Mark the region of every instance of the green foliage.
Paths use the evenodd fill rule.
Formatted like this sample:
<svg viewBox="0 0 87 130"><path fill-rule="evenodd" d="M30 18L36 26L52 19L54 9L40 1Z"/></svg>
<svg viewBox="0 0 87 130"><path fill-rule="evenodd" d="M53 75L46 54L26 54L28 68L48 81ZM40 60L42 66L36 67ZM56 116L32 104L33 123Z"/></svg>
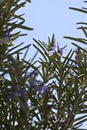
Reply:
<svg viewBox="0 0 87 130"><path fill-rule="evenodd" d="M42 42L39 40L33 39L34 41L33 47L37 50L35 54L32 58L27 60L26 56L30 48L31 44L22 47L23 43L21 43L18 45L13 45L13 41L20 36L22 36L25 34L21 34L20 31L15 33L13 31L18 28L19 29L32 30L32 28L23 25L25 21L22 15L17 15L15 12L26 5L26 2L32 2L29 0L22 2L19 0L0 0L0 27L1 25L0 32L0 49L1 47L0 54L0 129L3 130L5 129L10 130L10 129L15 130L68 130L68 128L74 129L78 129L87 119L87 51L83 48L77 45L77 42L72 44L77 47L76 51L71 49L65 56L64 50L66 46L60 48L56 41L53 33L52 39L48 38L48 43ZM68 36L64 38L66 38L82 43L86 44L86 39L80 38L68 37ZM77 29L81 29L87 38L86 28L85 26L82 26ZM81 12L86 13L86 8L81 9L69 8ZM37 60L35 60L38 51L42 56ZM21 58L21 54L24 49L25 51L23 58ZM79 22L78 24L85 25L87 24L83 22Z"/></svg>
<svg viewBox="0 0 87 130"><path fill-rule="evenodd" d="M76 41L77 42L87 45L87 38L86 40L87 36L87 25L86 27L87 23L82 21L83 22L79 22L76 24L81 26L76 29L79 29L84 33L85 37L86 38L79 38L81 37L77 38L68 36L63 37L65 38ZM81 9L72 7L68 8L75 11L80 11L78 12L83 13L87 14L87 8L83 7ZM76 46L78 45L76 43L72 43ZM83 1L86 3L87 1ZM78 46L79 48L79 45ZM83 49L83 48L82 47L82 49Z"/></svg>
<svg viewBox="0 0 87 130"><path fill-rule="evenodd" d="M42 121L42 125L44 130L45 128L52 129L56 129L60 130L64 129L66 130L69 128L75 129L79 127L80 124L87 120L87 105L85 104L87 100L87 89L86 91L87 85L87 71L86 67L87 65L86 60L87 54L83 51L79 49L78 54L76 54L77 60L78 58L78 64L75 59L74 61L73 58L73 57L75 53L74 51L70 50L66 56L66 57L61 56L58 52L54 52L50 57L49 53L49 49L55 44L54 35L53 35L52 39L48 45L40 41L36 41L36 42L39 46L38 48L37 45L34 45L37 50L43 55L44 59L44 60L40 58L39 63L40 63L42 68L41 69L42 72L41 75L44 81L50 81L49 86L49 92L45 100L45 106L49 106L48 105L51 107L47 110L47 114L45 110L46 116L44 120L45 124L44 126ZM78 116L82 114L82 116L80 117ZM42 128L41 126L40 129ZM42 52L41 50L42 48Z"/></svg>
<svg viewBox="0 0 87 130"><path fill-rule="evenodd" d="M82 100L83 100L83 108L81 104L81 106L79 112L80 115L81 113L80 117L79 117L75 120L77 121L76 125L79 125L87 120L87 110L85 109L87 104L87 100L85 99L87 99L86 94L87 96L87 77L86 79L87 75L87 68L86 70L87 66L87 50L82 47L81 45L77 44L77 42L83 44L87 45L87 26L86 28L87 23L82 21L83 22L79 22L76 24L81 26L76 29L80 29L84 34L85 38L80 38L79 36L79 38L67 36L63 37L74 41L75 42L72 42L73 45L77 47L79 51L78 52L77 56L78 60L78 65L77 63L78 68L77 72L74 68L74 71L79 75L76 77L80 77L79 81L80 83L81 84L82 84L80 88L79 87L79 91L81 90L82 92L78 94L82 97L84 97L83 99L76 98L81 101ZM81 9L77 8L70 7L69 9L81 12L82 13L83 13L87 14L87 8L83 7ZM87 1L83 1L86 3ZM82 90L80 89L81 87L82 89ZM82 95L83 92L83 96Z"/></svg>
<svg viewBox="0 0 87 130"><path fill-rule="evenodd" d="M3 38L4 34L8 31L11 32L16 29L19 28L19 29L32 30L32 28L28 27L23 25L25 21L25 19L23 17L24 14L22 14L18 15L17 12L18 10L25 6L26 2L24 1L25 2L21 2L21 0L4 0L4 2L3 0L1 4L0 2L0 27L1 25L0 32L0 38ZM22 32L18 31L19 32L15 31L17 32L11 34L11 40L13 40L22 35L25 35L20 33Z"/></svg>

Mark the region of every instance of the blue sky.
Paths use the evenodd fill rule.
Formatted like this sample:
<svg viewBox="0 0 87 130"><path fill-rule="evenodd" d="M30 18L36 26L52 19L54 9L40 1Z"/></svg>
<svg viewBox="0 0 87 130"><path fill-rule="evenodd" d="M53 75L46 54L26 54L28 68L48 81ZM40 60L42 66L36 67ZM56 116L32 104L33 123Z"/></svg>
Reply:
<svg viewBox="0 0 87 130"><path fill-rule="evenodd" d="M62 47L65 45L69 45L68 46L65 53L67 53L68 50L72 48L75 49L74 45L73 47L70 40L63 38L63 36L71 36L80 37L84 37L83 33L79 30L75 29L79 26L76 25L77 22L82 21L86 21L86 15L82 13L77 12L69 9L69 7L83 7L87 5L82 1L84 0L77 0L73 2L73 0L31 0L32 2L27 4L26 7L22 8L19 12L20 13L25 13L25 16L24 16L26 20L25 25L29 26L30 27L34 28L34 30L29 32L25 31L24 32L28 33L28 36L22 38L18 40L18 44L21 40L26 44L33 43L35 42L31 39L35 38L36 40L40 40L46 42L46 44L49 36L51 38L53 33L54 33L56 38L56 42L58 42L61 48ZM30 56L32 55L32 52L36 52L34 50L34 48L31 48L29 52Z"/></svg>
<svg viewBox="0 0 87 130"><path fill-rule="evenodd" d="M26 40L32 41L32 39L33 37L42 41L43 41L47 42L47 38L52 36L53 33L55 33L56 39L61 45L68 44L69 47L71 42L71 41L64 39L63 36L75 36L80 37L78 36L83 36L83 33L79 30L76 29L76 23L83 20L83 21L86 20L86 15L83 14L78 12L73 11L68 9L68 7L81 7L85 5L83 2L84 1L78 0L73 2L73 0L40 0L32 0L31 4L28 4L24 9L23 11L25 12L26 24L34 28L35 29L27 34L29 34L27 38L26 36Z"/></svg>
<svg viewBox="0 0 87 130"><path fill-rule="evenodd" d="M33 43L32 37L33 38L37 39L35 40L40 40L46 42L47 42L48 37L51 37L54 32L56 39L56 40L60 45L61 47L67 44L69 49L72 48L71 41L69 40L64 39L63 36L69 36L82 37L84 36L82 32L81 31L76 29L76 27L79 27L75 24L78 22L86 21L86 15L83 14L78 12L73 11L68 9L70 7L86 7L86 5L83 1L83 0L48 0L31 0L33 1L29 4L27 4L26 8L23 8L22 10L24 14L25 12L26 25L27 25L34 28L34 30L26 33L28 33L28 36L22 38L22 40L26 43L24 44ZM87 128L87 124L85 122L84 127L85 128ZM32 56L32 52L31 50L31 54ZM74 46L73 48L75 48Z"/></svg>

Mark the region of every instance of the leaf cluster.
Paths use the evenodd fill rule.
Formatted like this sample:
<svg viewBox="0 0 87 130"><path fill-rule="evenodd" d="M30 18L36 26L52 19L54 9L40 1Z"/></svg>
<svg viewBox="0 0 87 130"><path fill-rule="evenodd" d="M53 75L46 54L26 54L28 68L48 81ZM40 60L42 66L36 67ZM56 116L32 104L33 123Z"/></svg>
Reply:
<svg viewBox="0 0 87 130"><path fill-rule="evenodd" d="M21 31L18 31L17 33L17 31L13 33L13 31L16 29L20 29L31 30L33 29L29 27L24 25L25 19L23 17L24 14L20 14L19 16L17 11L22 8L25 7L26 3L26 1L22 1L22 2L19 0L3 0L2 2L1 0L0 7L0 28L1 26L0 31L0 38L4 37L4 36L7 32L11 33L12 32L11 36L11 40L15 40L16 38L20 36L24 35L26 34L21 34ZM27 1L30 2L30 0Z"/></svg>
<svg viewBox="0 0 87 130"><path fill-rule="evenodd" d="M22 16L24 15L16 15L16 11L25 5L26 1L31 2L28 0L22 2L19 0L3 0L0 2L1 16L0 23L1 27L0 43L2 50L0 50L0 129L24 130L67 130L70 128L73 130L79 130L79 128L87 119L87 51L83 48L79 46L75 43L73 43L77 48L77 50L71 50L65 55L63 52L66 46L60 48L56 41L53 33L52 39L48 38L48 43L43 42L39 40L33 39L34 41L33 47L37 50L35 54L31 59L27 60L26 57L30 48L30 44L22 47L23 43L15 46L10 43L10 42L14 40L18 37L21 36L20 32L12 33L10 37L9 36L10 35L9 28L11 32L16 28L28 30L31 30L31 28L24 26L25 19ZM86 39L81 38L65 37L66 38L86 44ZM86 37L86 27L82 25L79 29L83 31ZM70 8L79 11L86 13L86 9L80 9ZM38 51L42 56L37 60L35 60ZM21 51L25 50L24 56L25 57L21 58ZM84 24L83 22L79 22L79 24ZM9 41L7 38L9 37ZM9 42L10 47L8 45Z"/></svg>

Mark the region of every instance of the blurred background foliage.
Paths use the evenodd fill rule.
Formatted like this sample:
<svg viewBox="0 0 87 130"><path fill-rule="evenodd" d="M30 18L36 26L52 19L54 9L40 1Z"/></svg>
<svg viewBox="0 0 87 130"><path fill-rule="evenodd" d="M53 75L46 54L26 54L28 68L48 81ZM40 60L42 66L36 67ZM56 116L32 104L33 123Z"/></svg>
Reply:
<svg viewBox="0 0 87 130"><path fill-rule="evenodd" d="M60 47L56 41L55 36L53 33L52 38L48 38L48 43L42 42L39 40L33 39L34 41L33 47L37 50L34 56L27 60L26 57L27 54L31 45L31 44L22 47L23 43L19 43L18 45L14 45L14 40L21 36L27 35L22 33L21 29L27 30L29 31L34 29L24 25L25 21L23 17L24 14L16 15L16 11L25 6L27 2L32 2L29 0L23 0L25 1L17 0L1 0L0 3L0 62L0 129L3 130L62 130L69 130L69 128L79 130L79 128L87 119L87 50L78 45L77 42L84 44L87 44L87 26L86 28L87 23L83 22L77 22L80 26L78 29L82 30L86 38L77 38L66 36L64 37L74 41L72 44L76 46L76 50L69 50L65 56L64 51L67 46ZM80 9L76 8L69 8L83 13L87 13L87 9L85 8ZM38 51L42 57L36 60L35 59ZM25 51L24 56L25 57L21 58L21 54L24 49ZM19 28L19 31L13 31ZM87 1L83 1L86 3Z"/></svg>

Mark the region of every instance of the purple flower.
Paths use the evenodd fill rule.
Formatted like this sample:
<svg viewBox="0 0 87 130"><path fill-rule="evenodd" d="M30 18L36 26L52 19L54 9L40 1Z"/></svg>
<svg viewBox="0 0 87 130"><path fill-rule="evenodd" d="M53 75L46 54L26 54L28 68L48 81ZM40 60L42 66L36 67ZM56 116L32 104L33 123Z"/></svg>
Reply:
<svg viewBox="0 0 87 130"><path fill-rule="evenodd" d="M0 38L0 43L3 44L3 43L8 45L12 45L11 38L12 35L10 34L11 30L12 29L7 29L9 30L5 30L3 33L5 34L1 36L3 37Z"/></svg>
<svg viewBox="0 0 87 130"><path fill-rule="evenodd" d="M19 97L22 96L23 97L27 95L26 89L25 91L23 88L18 88L14 91L13 91L9 89L6 91L7 98L10 99L15 99L15 97Z"/></svg>
<svg viewBox="0 0 87 130"><path fill-rule="evenodd" d="M63 50L65 47L65 46L62 48L59 47L59 44L57 44L57 50L60 55L63 55Z"/></svg>
<svg viewBox="0 0 87 130"><path fill-rule="evenodd" d="M74 52L75 52L77 55L79 51L77 47Z"/></svg>
<svg viewBox="0 0 87 130"><path fill-rule="evenodd" d="M79 51L77 47L74 51L75 53L75 65L77 65L78 61L78 55Z"/></svg>
<svg viewBox="0 0 87 130"><path fill-rule="evenodd" d="M35 90L34 91L39 93L40 94L44 96L48 91L48 83L46 81L45 83L40 81L41 80L37 80L37 78L36 78L38 74L38 73L37 69L36 71L34 71L30 73L29 72L29 76L28 74L27 76L31 90Z"/></svg>
<svg viewBox="0 0 87 130"><path fill-rule="evenodd" d="M22 96L27 94L27 93L23 88L19 88L14 92L14 96Z"/></svg>
<svg viewBox="0 0 87 130"><path fill-rule="evenodd" d="M42 83L44 84L40 87L39 91L39 95L40 93L41 95L44 96L47 94L48 90L48 83L46 82L47 83Z"/></svg>
<svg viewBox="0 0 87 130"><path fill-rule="evenodd" d="M30 88L33 87L31 88L37 91L39 88L39 82L36 78L38 75L38 71L36 70L30 73L26 76L29 82Z"/></svg>
<svg viewBox="0 0 87 130"><path fill-rule="evenodd" d="M4 38L6 38L10 39L11 37L11 33L10 35L11 29L10 29L6 30L6 31L4 35Z"/></svg>
<svg viewBox="0 0 87 130"><path fill-rule="evenodd" d="M50 51L49 52L50 57L52 55L56 52L56 46L54 46L56 45L52 46Z"/></svg>
<svg viewBox="0 0 87 130"><path fill-rule="evenodd" d="M79 62L83 62L83 56L81 50L78 48L76 48L74 52L75 52L75 63L76 67Z"/></svg>
<svg viewBox="0 0 87 130"><path fill-rule="evenodd" d="M39 81L33 78L32 77L29 81L30 86L35 92L39 92L39 94L44 95L42 96L46 95L46 94L48 91L48 83L41 83L41 81Z"/></svg>
<svg viewBox="0 0 87 130"><path fill-rule="evenodd" d="M55 43L53 47L52 45L51 51L50 49L49 54L50 56L54 54L54 53L58 53L59 55L63 55L63 51L66 46L65 46L61 48L60 49L58 42L56 46Z"/></svg>
<svg viewBox="0 0 87 130"><path fill-rule="evenodd" d="M75 64L79 63L78 62L78 58L79 57L75 56Z"/></svg>
<svg viewBox="0 0 87 130"><path fill-rule="evenodd" d="M34 89L36 91L40 90L39 89L39 85L38 82L40 81L35 80L37 79L32 78L30 79L29 80L30 88L31 86L33 90Z"/></svg>

